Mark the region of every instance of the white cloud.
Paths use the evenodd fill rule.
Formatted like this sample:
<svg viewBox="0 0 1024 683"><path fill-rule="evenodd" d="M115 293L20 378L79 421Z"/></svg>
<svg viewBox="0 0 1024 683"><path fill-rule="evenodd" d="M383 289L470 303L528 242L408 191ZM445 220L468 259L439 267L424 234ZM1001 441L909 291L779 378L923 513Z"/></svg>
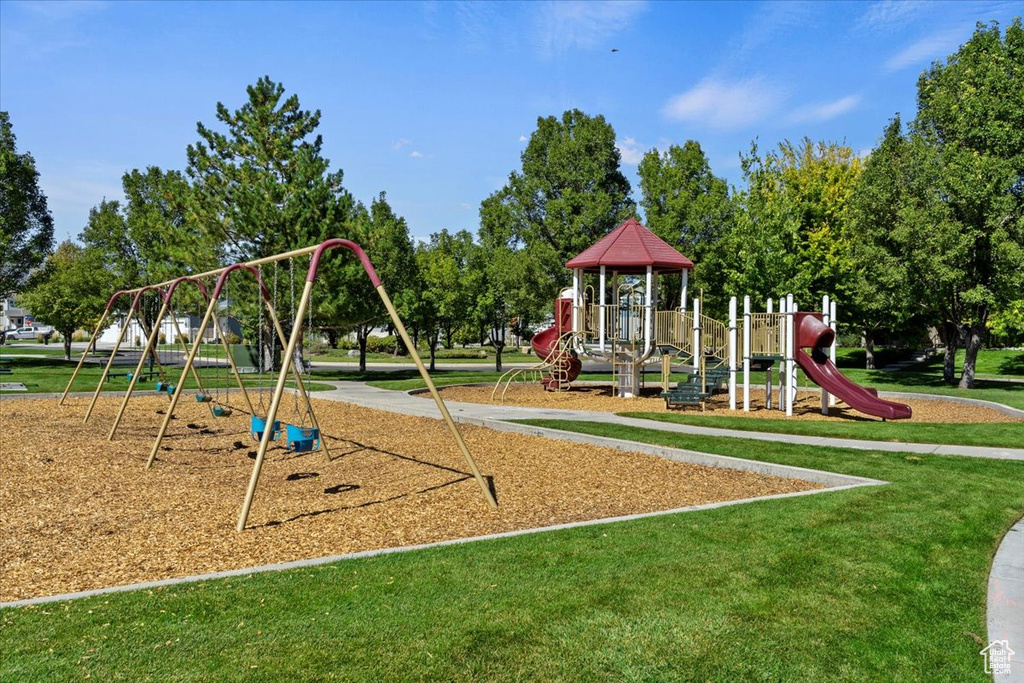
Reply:
<svg viewBox="0 0 1024 683"><path fill-rule="evenodd" d="M724 130L739 129L765 118L777 109L785 94L782 88L756 77L731 83L711 78L704 79L688 91L670 98L662 109L662 115L671 121L691 121L705 124L709 128Z"/></svg>
<svg viewBox="0 0 1024 683"><path fill-rule="evenodd" d="M857 95L850 95L831 102L808 106L799 108L789 117L792 122L822 122L830 120L850 111L859 105L861 101L861 97Z"/></svg>
<svg viewBox="0 0 1024 683"><path fill-rule="evenodd" d="M890 58L885 64L885 68L889 71L897 71L908 67L943 59L956 50L959 45L970 37L970 32L962 27L958 27L921 38Z"/></svg>
<svg viewBox="0 0 1024 683"><path fill-rule="evenodd" d="M645 150L633 137L628 137L623 140L616 142L616 147L620 153L622 162L628 165L638 165L643 158Z"/></svg>
<svg viewBox="0 0 1024 683"><path fill-rule="evenodd" d="M520 135L519 137L519 141L521 142L525 142L529 139L524 135Z"/></svg>
<svg viewBox="0 0 1024 683"><path fill-rule="evenodd" d="M611 0L604 2L573 0L557 0L534 5L538 8L535 19L535 42L542 57L556 56L573 49L591 50L601 46L610 38L620 33L638 16L646 10L646 2L623 0Z"/></svg>
<svg viewBox="0 0 1024 683"><path fill-rule="evenodd" d="M399 151L403 149L403 148L412 144L410 140L405 138L401 138L396 140L391 143L391 149L394 151Z"/></svg>
<svg viewBox="0 0 1024 683"><path fill-rule="evenodd" d="M417 150L413 150L409 155L412 158L423 158L423 154Z"/></svg>
<svg viewBox="0 0 1024 683"><path fill-rule="evenodd" d="M929 3L919 0L882 0L869 4L857 23L856 27L872 30L883 30L902 27L907 22L917 18L928 10Z"/></svg>

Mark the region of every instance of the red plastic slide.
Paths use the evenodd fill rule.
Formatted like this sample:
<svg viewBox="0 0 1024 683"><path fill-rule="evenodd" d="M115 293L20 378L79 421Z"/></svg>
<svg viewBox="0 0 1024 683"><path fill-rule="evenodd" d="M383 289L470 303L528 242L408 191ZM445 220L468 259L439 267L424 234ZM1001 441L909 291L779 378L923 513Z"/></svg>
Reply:
<svg viewBox="0 0 1024 683"><path fill-rule="evenodd" d="M803 312L795 314L796 339L798 349L794 356L797 362L811 380L859 412L889 420L910 418L912 414L911 408L907 405L878 398L875 391L856 384L846 378L830 360L825 350L832 344L834 332L822 322L820 314ZM802 352L803 348L811 348L811 353Z"/></svg>
<svg viewBox="0 0 1024 683"><path fill-rule="evenodd" d="M555 325L535 335L531 341L531 345L538 358L546 362L554 360L558 372L545 375L540 381L546 390L557 390L577 378L582 368L582 362L574 356L566 356L560 359L556 359L558 352L558 339L566 332L572 330L572 299L557 299L555 312L556 316Z"/></svg>

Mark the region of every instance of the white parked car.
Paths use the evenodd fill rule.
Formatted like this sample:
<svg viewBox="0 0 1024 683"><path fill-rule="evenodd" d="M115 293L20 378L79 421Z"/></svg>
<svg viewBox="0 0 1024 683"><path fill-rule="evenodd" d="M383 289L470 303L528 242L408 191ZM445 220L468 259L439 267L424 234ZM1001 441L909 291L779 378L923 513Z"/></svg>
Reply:
<svg viewBox="0 0 1024 683"><path fill-rule="evenodd" d="M52 335L54 331L52 327L48 326L43 326L31 325L9 330L5 334L6 340L36 340L39 334Z"/></svg>

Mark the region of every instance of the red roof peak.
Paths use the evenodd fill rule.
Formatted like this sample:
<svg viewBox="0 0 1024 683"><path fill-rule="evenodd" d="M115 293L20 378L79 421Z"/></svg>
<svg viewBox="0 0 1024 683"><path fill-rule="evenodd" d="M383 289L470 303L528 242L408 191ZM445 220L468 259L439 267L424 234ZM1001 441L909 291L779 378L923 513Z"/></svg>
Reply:
<svg viewBox="0 0 1024 683"><path fill-rule="evenodd" d="M606 269L628 274L645 272L649 265L656 272L677 271L685 269L692 270L694 266L693 262L641 224L634 218L630 218L621 224L613 231L569 261L565 267L572 269L580 268L586 271L597 271L604 265Z"/></svg>

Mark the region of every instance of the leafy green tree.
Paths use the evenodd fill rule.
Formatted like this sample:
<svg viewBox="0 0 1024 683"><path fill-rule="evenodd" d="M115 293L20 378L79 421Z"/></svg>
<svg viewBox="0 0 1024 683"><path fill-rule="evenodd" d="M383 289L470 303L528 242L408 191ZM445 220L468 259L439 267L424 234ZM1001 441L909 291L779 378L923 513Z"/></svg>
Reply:
<svg viewBox="0 0 1024 683"><path fill-rule="evenodd" d="M355 206L351 196L342 186L343 171L329 172L329 161L321 155L322 137L314 134L320 120L320 112L301 109L297 94L285 98L284 86L265 76L247 88L248 100L233 113L222 103L217 103L217 119L227 130L226 134L199 123L197 129L201 140L187 148L188 174L195 191L193 208L197 222L222 244L230 261L251 260L311 245L340 233Z"/></svg>
<svg viewBox="0 0 1024 683"><path fill-rule="evenodd" d="M96 249L102 256L106 267L116 275L118 288L132 288L214 268L218 264L217 251L193 221L188 207L191 200L191 188L183 175L176 171L163 171L156 167L148 167L144 173L136 169L124 174L122 180L126 201L104 200L90 211L88 222L80 237L86 246Z"/></svg>
<svg viewBox="0 0 1024 683"><path fill-rule="evenodd" d="M54 327L62 336L66 360L71 360L71 342L73 333L79 329L93 329L98 321L113 290L113 276L105 269L102 254L94 249L87 249L69 240L59 245L54 253L47 258L42 267L35 271L29 279L25 290L19 297L19 301L31 310L38 319Z"/></svg>
<svg viewBox="0 0 1024 683"><path fill-rule="evenodd" d="M620 155L615 145L615 131L601 115L593 117L574 109L564 112L560 120L553 116L538 119L537 127L521 156L521 171L511 173L507 184L482 202L480 213L482 234L489 234L493 242L504 244L525 259L535 260L545 279L533 283L540 299L550 301L571 276L563 264L612 230L623 220L634 215L636 206L630 196L630 184L620 170Z"/></svg>
<svg viewBox="0 0 1024 683"><path fill-rule="evenodd" d="M427 336L431 372L435 369L436 349L443 334L445 339L446 347L451 348L453 332L456 326L467 322L466 313L470 309L471 293L466 285L469 279L469 262L474 245L471 234L464 230L452 236L446 229L432 235L430 242L419 246L416 250L420 290L416 317Z"/></svg>
<svg viewBox="0 0 1024 683"><path fill-rule="evenodd" d="M712 173L707 159L698 142L689 139L683 146L671 145L665 153L652 150L645 154L638 168L646 227L695 262L696 266L692 284L696 289L705 284L705 256L733 222L734 207L730 199L726 182ZM667 278L663 284L665 290L660 298L666 301L678 301L680 284L676 278Z"/></svg>
<svg viewBox="0 0 1024 683"><path fill-rule="evenodd" d="M878 331L899 331L913 324L930 323L936 316L933 291L950 286L950 271L943 246L956 236L948 220L948 209L934 190L940 170L933 150L918 136L904 136L900 117L896 116L887 127L881 143L868 157L851 202L853 229L852 255L855 261L854 300L844 307L845 316L862 333L867 351L867 368L872 370L874 338ZM946 339L956 340L956 335L947 331ZM949 358L956 354L953 346Z"/></svg>
<svg viewBox="0 0 1024 683"><path fill-rule="evenodd" d="M735 222L710 249L704 260L704 280L708 287L708 309L723 315L728 296L749 294L754 301L791 293L803 308L810 308L826 294L845 302L850 301L854 266L850 253L852 236L847 207L862 166L849 147L835 143L813 142L805 137L797 146L786 140L762 159L755 143L741 161L747 188L734 194Z"/></svg>
<svg viewBox="0 0 1024 683"><path fill-rule="evenodd" d="M941 171L936 188L958 230L946 233L947 241L941 246L949 272L949 286L932 288L945 321L955 327L965 344L965 359L959 384L961 388L973 387L977 353L984 339L990 314L1008 308L1024 288L1024 109L1021 105L1024 88L1024 27L1017 17L1002 36L998 24L979 25L971 39L944 63L936 62L918 80L918 113L911 129L936 151Z"/></svg>
<svg viewBox="0 0 1024 683"><path fill-rule="evenodd" d="M18 154L8 112L0 110L0 297L5 297L19 290L26 281L31 271L42 263L53 248L53 222L47 206L47 201L38 184L39 176L34 159L30 153Z"/></svg>
<svg viewBox="0 0 1024 683"><path fill-rule="evenodd" d="M217 104L217 119L224 131L198 123L199 141L187 148L187 174L193 189L189 205L190 219L205 232L209 240L227 263L251 260L310 246L332 237L354 237L355 201L342 185L343 171L329 171L329 160L322 156L322 137L314 134L320 122L320 112L302 109L297 95L285 96L285 87L265 76L247 88L247 101L233 113L222 102ZM253 337L257 337L260 306L256 287L251 286L233 287L233 312ZM324 287L316 288L314 303L314 321L334 338L342 321L332 316L344 307L323 297ZM347 276L336 270L349 262L333 252L322 264L320 275L324 282L340 282ZM272 293L274 302L290 301L292 270L297 264L288 264L288 277L279 279L279 288ZM278 310L290 327L288 310ZM266 328L262 337L270 341L274 336Z"/></svg>
<svg viewBox="0 0 1024 683"><path fill-rule="evenodd" d="M361 204L356 206L354 218L347 227L347 237L360 245L365 250L401 317L405 320L415 309L418 283L415 253L405 219L395 214L386 199L385 193L381 192L367 211ZM314 290L314 304L319 324L337 325L355 332L360 351L359 365L361 372L366 370L366 346L370 332L376 327L390 324L384 306L357 259L344 250L333 250L326 253L323 274Z"/></svg>

